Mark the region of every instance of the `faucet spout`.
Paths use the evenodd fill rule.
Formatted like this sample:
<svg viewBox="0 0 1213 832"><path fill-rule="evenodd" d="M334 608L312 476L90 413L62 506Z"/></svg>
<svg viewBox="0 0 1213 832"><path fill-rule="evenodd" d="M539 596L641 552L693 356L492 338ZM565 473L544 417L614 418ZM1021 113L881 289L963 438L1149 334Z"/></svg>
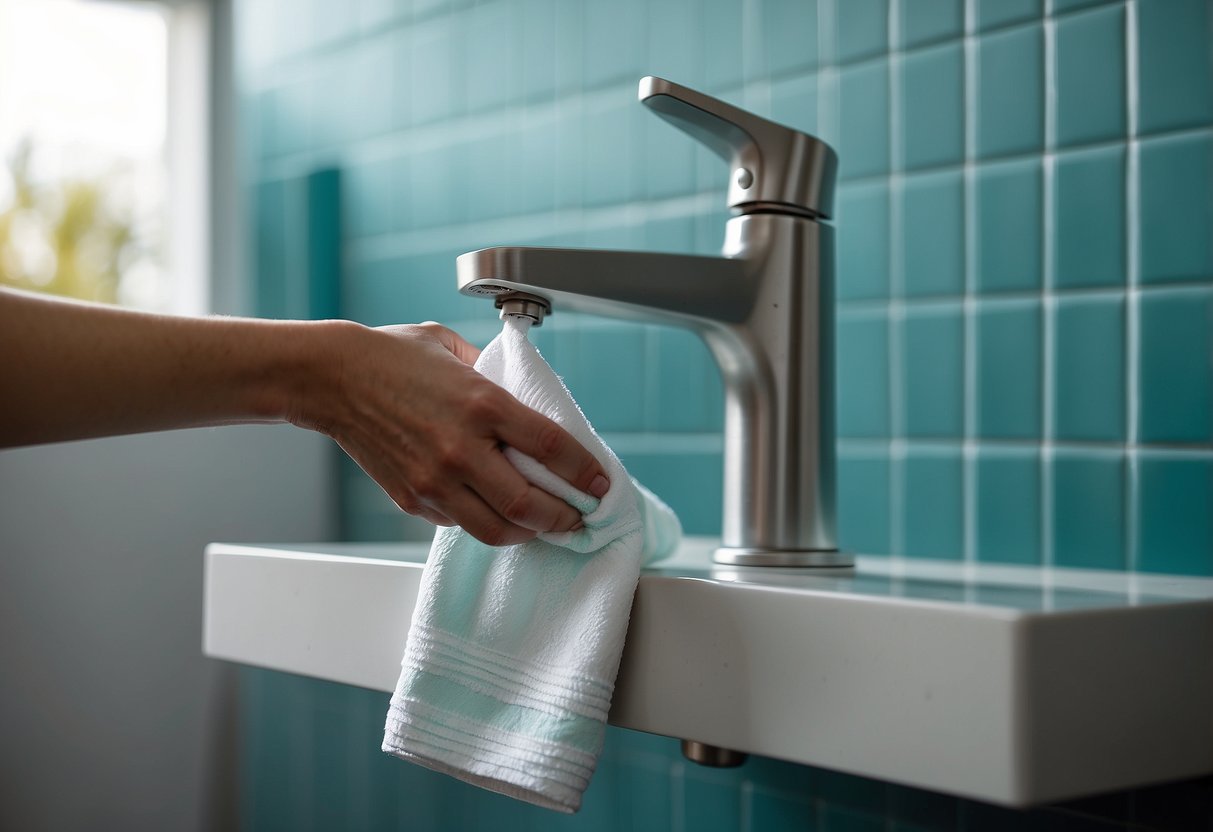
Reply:
<svg viewBox="0 0 1213 832"><path fill-rule="evenodd" d="M741 260L721 257L622 251L524 247L494 247L466 253L456 259L458 290L469 295L503 295L509 292L521 292L548 300L552 307L654 322L702 328L713 323L739 323L747 318L755 300L754 283L746 279L747 263Z"/></svg>

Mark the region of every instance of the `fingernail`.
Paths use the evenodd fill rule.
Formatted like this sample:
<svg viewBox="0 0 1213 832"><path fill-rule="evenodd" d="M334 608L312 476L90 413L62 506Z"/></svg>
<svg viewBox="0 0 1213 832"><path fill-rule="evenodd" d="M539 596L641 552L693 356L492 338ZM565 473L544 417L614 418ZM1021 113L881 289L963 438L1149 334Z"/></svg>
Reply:
<svg viewBox="0 0 1213 832"><path fill-rule="evenodd" d="M585 526L584 521L579 520L576 524L569 529L570 532L574 532L582 530Z"/></svg>
<svg viewBox="0 0 1213 832"><path fill-rule="evenodd" d="M603 498L609 489L609 482L606 477L602 475L597 475L589 487L589 493L597 498Z"/></svg>

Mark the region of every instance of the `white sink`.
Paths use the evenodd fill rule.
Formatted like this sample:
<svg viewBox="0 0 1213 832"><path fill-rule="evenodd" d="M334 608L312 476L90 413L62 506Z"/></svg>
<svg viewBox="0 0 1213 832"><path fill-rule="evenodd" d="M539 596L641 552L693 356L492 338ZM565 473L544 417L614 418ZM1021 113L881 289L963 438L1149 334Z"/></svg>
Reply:
<svg viewBox="0 0 1213 832"><path fill-rule="evenodd" d="M616 725L1014 806L1024 806L1213 772L1213 580L1030 568L980 568L973 565L860 557L854 573L711 567L712 540L689 539L673 560L645 573L640 581L610 721ZM428 546L372 544L273 547L213 544L207 548L204 651L209 656L382 690L392 691Z"/></svg>

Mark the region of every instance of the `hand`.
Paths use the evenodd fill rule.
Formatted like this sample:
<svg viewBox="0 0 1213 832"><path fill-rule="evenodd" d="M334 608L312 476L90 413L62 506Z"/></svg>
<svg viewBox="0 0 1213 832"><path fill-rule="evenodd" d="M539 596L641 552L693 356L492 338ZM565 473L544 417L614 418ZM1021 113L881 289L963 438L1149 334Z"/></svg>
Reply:
<svg viewBox="0 0 1213 832"><path fill-rule="evenodd" d="M428 323L371 329L342 323L340 337L328 345L336 373L335 388L308 387L287 416L295 424L321 431L332 437L403 510L439 525L460 525L476 538L494 547L524 542L540 532L564 532L581 526L581 517L573 507L527 482L500 452L506 444L535 458L582 491L601 497L609 486L601 464L557 423L521 404L510 394L472 369L480 350L444 326Z"/></svg>

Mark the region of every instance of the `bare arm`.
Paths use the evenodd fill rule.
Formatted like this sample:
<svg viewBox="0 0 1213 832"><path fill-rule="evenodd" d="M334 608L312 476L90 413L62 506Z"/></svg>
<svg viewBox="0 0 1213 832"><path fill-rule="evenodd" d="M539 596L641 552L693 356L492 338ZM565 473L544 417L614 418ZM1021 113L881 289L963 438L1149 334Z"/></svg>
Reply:
<svg viewBox="0 0 1213 832"><path fill-rule="evenodd" d="M608 487L600 464L559 426L526 407L470 367L479 351L451 331L434 323L373 329L345 321L274 321L234 318L180 318L57 300L0 289L0 447L188 427L242 423L286 421L331 435L404 510L443 525L458 524L483 541L496 545L525 541L539 531L565 531L581 521L575 510L562 501L528 485L499 452L506 443L538 459L581 490L601 495Z"/></svg>

